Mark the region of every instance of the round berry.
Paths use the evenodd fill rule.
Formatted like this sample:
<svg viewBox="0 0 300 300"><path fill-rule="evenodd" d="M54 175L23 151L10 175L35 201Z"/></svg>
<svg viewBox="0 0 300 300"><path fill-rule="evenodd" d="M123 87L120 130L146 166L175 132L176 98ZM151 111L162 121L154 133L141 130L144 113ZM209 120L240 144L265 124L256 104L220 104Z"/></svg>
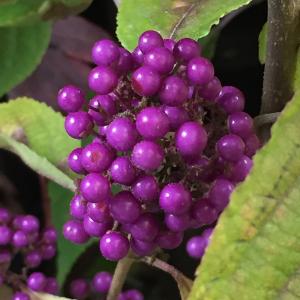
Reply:
<svg viewBox="0 0 300 300"><path fill-rule="evenodd" d="M34 272L28 277L27 281L27 285L31 290L36 291L43 291L44 287L45 289L46 282L46 278L44 274L40 272Z"/></svg>
<svg viewBox="0 0 300 300"><path fill-rule="evenodd" d="M70 204L70 215L75 218L81 220L85 216L87 209L87 201L80 195L75 195L71 201Z"/></svg>
<svg viewBox="0 0 300 300"><path fill-rule="evenodd" d="M126 256L129 250L129 245L128 238L126 237L122 234L120 232L110 231L103 236L100 241L100 250L102 254L107 260L116 261L121 259Z"/></svg>
<svg viewBox="0 0 300 300"><path fill-rule="evenodd" d="M189 226L190 222L190 218L189 214L176 215L172 214L168 214L165 216L165 220L164 220L167 227L169 229L172 231L178 232L186 230Z"/></svg>
<svg viewBox="0 0 300 300"><path fill-rule="evenodd" d="M198 91L199 96L204 99L210 101L215 101L220 93L221 89L222 91L222 86L220 80L216 77L213 78L213 79L204 86L200 87Z"/></svg>
<svg viewBox="0 0 300 300"><path fill-rule="evenodd" d="M245 154L250 157L252 157L260 147L261 146L258 136L254 134L251 135L245 139Z"/></svg>
<svg viewBox="0 0 300 300"><path fill-rule="evenodd" d="M73 172L80 174L84 174L85 171L81 164L81 159L82 148L76 148L69 154L68 159L68 165Z"/></svg>
<svg viewBox="0 0 300 300"><path fill-rule="evenodd" d="M130 229L131 235L132 233L133 238L146 242L152 242L156 237L159 231L159 226L160 228L158 221L153 214L149 213L144 213L146 214L141 215L132 225Z"/></svg>
<svg viewBox="0 0 300 300"><path fill-rule="evenodd" d="M71 296L77 299L81 300L85 299L88 295L90 291L90 288L88 282L84 279L75 279L77 280L73 280L70 285L70 292Z"/></svg>
<svg viewBox="0 0 300 300"><path fill-rule="evenodd" d="M15 232L12 237L12 245L16 247L17 248L21 248L25 247L29 244L29 240L27 234L23 231L19 230Z"/></svg>
<svg viewBox="0 0 300 300"><path fill-rule="evenodd" d="M22 230L26 233L30 233L37 232L39 231L40 223L38 219L34 216L30 215L27 215L23 217L21 224L21 230Z"/></svg>
<svg viewBox="0 0 300 300"><path fill-rule="evenodd" d="M162 107L165 114L166 114L169 120L170 124L170 128L172 131L176 131L181 125L189 120L189 116L186 110L182 107L166 106L166 105Z"/></svg>
<svg viewBox="0 0 300 300"><path fill-rule="evenodd" d="M106 202L105 201L101 201L97 203L88 202L87 205L87 215L96 222L107 223L110 221L111 221L110 211L108 206Z"/></svg>
<svg viewBox="0 0 300 300"><path fill-rule="evenodd" d="M159 197L159 203L161 208L167 213L171 214L180 215L186 213L189 209L192 203L192 197L189 191L180 183L170 183L165 186L162 190Z"/></svg>
<svg viewBox="0 0 300 300"><path fill-rule="evenodd" d="M142 170L149 171L153 171L160 167L163 161L164 157L164 151L162 147L158 144L154 142L150 141L141 141L134 146L132 153L132 161L135 166Z"/></svg>
<svg viewBox="0 0 300 300"><path fill-rule="evenodd" d="M115 159L112 163L110 169L110 173L112 180L116 183L122 184L125 185L131 185L135 179L136 175L136 171L135 168L128 157L124 156L120 156Z"/></svg>
<svg viewBox="0 0 300 300"><path fill-rule="evenodd" d="M88 234L85 231L82 222L75 220L70 220L66 222L63 227L63 234L66 239L76 244L82 244L86 242L89 238Z"/></svg>
<svg viewBox="0 0 300 300"><path fill-rule="evenodd" d="M81 109L85 101L84 95L82 91L78 88L72 85L67 85L59 90L57 98L58 104L61 109L66 112L75 112Z"/></svg>
<svg viewBox="0 0 300 300"><path fill-rule="evenodd" d="M221 91L217 99L217 101L224 110L229 114L236 112L239 112L244 110L245 104L245 98L242 92L238 89L234 87L230 86L224 86Z"/></svg>
<svg viewBox="0 0 300 300"><path fill-rule="evenodd" d="M161 88L159 93L159 97L161 102L167 105L174 106L178 106L183 104L188 98L188 88L184 81L179 77L175 75L171 75L164 80Z"/></svg>
<svg viewBox="0 0 300 300"><path fill-rule="evenodd" d="M136 47L132 53L132 57L134 62L136 66L137 67L141 66L143 64L144 60L144 55L142 51L141 51L139 47Z"/></svg>
<svg viewBox="0 0 300 300"><path fill-rule="evenodd" d="M140 177L136 180L136 181L132 186L132 192L135 197L139 200L144 203L149 203L157 201L159 196L159 186L157 181L155 177L151 175L144 175Z"/></svg>
<svg viewBox="0 0 300 300"><path fill-rule="evenodd" d="M57 242L57 233L55 229L56 228L48 227L50 228L46 228L43 233L43 241L46 243L53 243L53 244Z"/></svg>
<svg viewBox="0 0 300 300"><path fill-rule="evenodd" d="M112 280L112 276L110 273L106 272L100 272L94 275L92 282L93 289L97 292L102 293L106 293L109 291Z"/></svg>
<svg viewBox="0 0 300 300"><path fill-rule="evenodd" d="M152 50L152 49L163 46L163 40L161 36L158 32L151 30L147 31L145 31L140 37L138 42L138 46L141 51L145 54Z"/></svg>
<svg viewBox="0 0 300 300"><path fill-rule="evenodd" d="M158 72L155 71L155 70L148 66L143 66L134 71L131 78L131 82L133 90L139 95L142 96L149 97L153 96L158 92L161 85L161 77Z"/></svg>
<svg viewBox="0 0 300 300"><path fill-rule="evenodd" d="M58 283L56 279L52 277L48 277L46 280L46 285L43 291L52 295L57 295L59 291L59 287Z"/></svg>
<svg viewBox="0 0 300 300"><path fill-rule="evenodd" d="M110 40L106 39L102 39L104 40L97 41L94 45L92 49L92 59L95 64L100 65L107 66L115 62L119 59L120 54L118 45L114 42Z"/></svg>
<svg viewBox="0 0 300 300"><path fill-rule="evenodd" d="M65 129L69 136L70 135L72 138L77 139L81 139L89 134L93 128L93 123L88 113L81 111L77 112L69 113L65 119Z"/></svg>
<svg viewBox="0 0 300 300"><path fill-rule="evenodd" d="M131 53L125 49L120 47L119 49L120 55L119 59L116 65L113 67L119 75L121 75L132 70L134 66L134 59Z"/></svg>
<svg viewBox="0 0 300 300"><path fill-rule="evenodd" d="M129 191L123 191L121 192L120 192L114 196L110 203L110 210L112 215L115 220L121 223L133 223L140 216L141 212L141 208L140 204Z"/></svg>
<svg viewBox="0 0 300 300"><path fill-rule="evenodd" d="M86 233L88 234L92 237L98 237L98 238L102 236L109 230L112 228L112 223L111 221L106 223L99 223L95 221L87 215L86 215L83 220L83 226Z"/></svg>
<svg viewBox="0 0 300 300"><path fill-rule="evenodd" d="M151 255L156 246L156 243L152 242L148 242L142 241L132 238L130 242L130 245L132 250L136 255L140 256L144 256Z"/></svg>
<svg viewBox="0 0 300 300"><path fill-rule="evenodd" d="M0 225L0 245L3 246L9 244L12 238L13 231L12 233L12 231L8 226L4 225Z"/></svg>
<svg viewBox="0 0 300 300"><path fill-rule="evenodd" d="M238 161L243 155L245 150L245 145L243 141L239 136L233 134L229 134L224 136L217 142L216 147L219 154L223 159L227 161L234 162Z"/></svg>
<svg viewBox="0 0 300 300"><path fill-rule="evenodd" d="M236 112L229 115L228 120L228 128L230 132L230 133L235 134L243 138L246 138L252 134L254 130L254 127L253 120L247 113L243 112Z"/></svg>
<svg viewBox="0 0 300 300"><path fill-rule="evenodd" d="M90 173L82 179L80 186L80 190L83 196L86 200L90 202L93 202L106 201L110 194L110 185L108 179L102 175L97 173Z"/></svg>
<svg viewBox="0 0 300 300"><path fill-rule="evenodd" d="M197 225L200 227L200 226L209 225L213 223L217 220L218 216L218 212L212 205L209 200L210 199L199 199L199 200L195 202L192 208L192 216L194 220L196 220Z"/></svg>
<svg viewBox="0 0 300 300"><path fill-rule="evenodd" d="M214 68L212 64L209 60L202 57L197 57L189 61L187 68L187 77L191 84L196 85L207 85L214 77Z"/></svg>
<svg viewBox="0 0 300 300"><path fill-rule="evenodd" d="M141 292L135 289L130 289L132 290L128 290L122 293L122 294L126 300L144 300L144 297Z"/></svg>
<svg viewBox="0 0 300 300"><path fill-rule="evenodd" d="M89 88L93 91L102 95L111 93L117 86L118 84L118 77L116 73L112 68L105 66L99 66L91 70L88 80Z"/></svg>
<svg viewBox="0 0 300 300"><path fill-rule="evenodd" d="M158 139L164 137L169 130L170 124L169 120L167 116L160 108L156 107L147 107L140 111L141 112L137 115L136 122L136 126L139 133L146 139Z"/></svg>
<svg viewBox="0 0 300 300"><path fill-rule="evenodd" d="M201 48L199 44L195 40L188 38L183 38L176 43L173 51L176 58L179 62L187 63L187 62L196 57L201 55Z"/></svg>
<svg viewBox="0 0 300 300"><path fill-rule="evenodd" d="M245 180L245 179L249 173L253 165L253 162L248 156L244 155L243 154L242 158L232 165L230 171L230 179L235 182L241 182Z"/></svg>
<svg viewBox="0 0 300 300"><path fill-rule="evenodd" d="M177 248L182 242L183 240L183 233L181 232L176 232L168 230L162 230L157 237L156 242L160 248L169 250Z"/></svg>
<svg viewBox="0 0 300 300"><path fill-rule="evenodd" d="M182 156L196 156L200 155L202 151L203 151L207 144L207 138L208 140L207 134L205 130L198 122L194 121L183 123L176 133L175 140L176 146L178 150Z"/></svg>
<svg viewBox="0 0 300 300"><path fill-rule="evenodd" d="M173 52L173 50L175 46L176 42L172 39L164 39L164 47L168 49L172 54Z"/></svg>
<svg viewBox="0 0 300 300"><path fill-rule="evenodd" d="M27 267L31 268L35 268L39 266L40 265L42 261L42 257L40 252L37 250L33 250L25 254L24 259L24 261Z"/></svg>
<svg viewBox="0 0 300 300"><path fill-rule="evenodd" d="M106 135L107 141L113 148L119 151L127 151L131 150L134 145L135 144L137 139L137 135L138 135L134 124L129 118L125 117L119 117L110 123L107 129Z"/></svg>
<svg viewBox="0 0 300 300"><path fill-rule="evenodd" d="M53 258L56 254L56 246L53 244L42 244L40 250L42 257L43 260L49 260Z"/></svg>

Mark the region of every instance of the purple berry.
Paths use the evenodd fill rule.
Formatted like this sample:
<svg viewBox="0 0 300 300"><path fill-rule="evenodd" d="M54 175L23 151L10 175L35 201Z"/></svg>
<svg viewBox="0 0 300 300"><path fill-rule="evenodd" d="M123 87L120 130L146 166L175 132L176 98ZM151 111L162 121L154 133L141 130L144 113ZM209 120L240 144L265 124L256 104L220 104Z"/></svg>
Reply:
<svg viewBox="0 0 300 300"><path fill-rule="evenodd" d="M217 150L219 154L223 159L227 161L234 162L238 161L243 155L245 150L245 145L243 141L239 136L232 134L228 134L219 139L219 140L216 145Z"/></svg>
<svg viewBox="0 0 300 300"><path fill-rule="evenodd" d="M135 289L130 289L132 290L128 290L122 293L123 297L127 300L144 300L144 297L141 292Z"/></svg>
<svg viewBox="0 0 300 300"><path fill-rule="evenodd" d="M106 272L100 272L96 274L95 275L93 278L92 285L94 290L99 293L107 293L109 290L112 280L112 276L110 273Z"/></svg>
<svg viewBox="0 0 300 300"><path fill-rule="evenodd" d="M146 214L141 215L132 225L130 229L131 235L132 233L133 238L146 242L152 242L156 237L159 231L159 225L158 221L154 215L149 213L144 213Z"/></svg>
<svg viewBox="0 0 300 300"><path fill-rule="evenodd" d="M230 132L230 133L235 134L243 138L246 138L252 134L254 130L254 127L253 120L247 113L243 112L236 112L229 115L228 120L228 128Z"/></svg>
<svg viewBox="0 0 300 300"><path fill-rule="evenodd" d="M27 267L31 268L35 268L39 266L40 265L42 261L42 257L40 252L37 250L33 250L25 254L24 261Z"/></svg>
<svg viewBox="0 0 300 300"><path fill-rule="evenodd" d="M111 231L107 233L100 239L100 250L102 254L107 260L116 261L121 259L126 256L129 250L129 245L128 238L126 237L122 234L119 232Z"/></svg>
<svg viewBox="0 0 300 300"><path fill-rule="evenodd" d="M125 117L119 117L110 123L107 129L106 135L107 141L113 148L119 151L130 151L136 142L137 138L137 132L134 124L129 118Z"/></svg>
<svg viewBox="0 0 300 300"><path fill-rule="evenodd" d="M179 106L183 104L188 98L188 88L184 81L179 77L175 75L171 75L164 80L161 88L159 93L159 97L161 102L167 105L174 106Z"/></svg>
<svg viewBox="0 0 300 300"><path fill-rule="evenodd" d="M67 85L59 90L57 98L58 104L61 109L66 112L75 112L81 109L85 101L84 95L82 91L78 88L74 86L70 85Z"/></svg>
<svg viewBox="0 0 300 300"><path fill-rule="evenodd" d="M163 161L164 157L164 151L162 147L158 144L154 142L150 141L141 141L134 146L132 153L132 161L135 166L140 169L146 171L153 171L160 167Z"/></svg>
<svg viewBox="0 0 300 300"><path fill-rule="evenodd" d="M46 228L43 233L43 241L46 243L53 243L53 244L57 242L57 233L55 229L56 228L48 227L50 228Z"/></svg>
<svg viewBox="0 0 300 300"><path fill-rule="evenodd" d="M245 141L245 154L250 157L252 157L260 147L261 145L258 137L254 134L251 134Z"/></svg>
<svg viewBox="0 0 300 300"><path fill-rule="evenodd" d="M110 211L105 201L101 201L97 203L93 203L91 202L87 203L87 215L96 222L107 223L110 221L111 221Z"/></svg>
<svg viewBox="0 0 300 300"><path fill-rule="evenodd" d="M5 224L9 222L10 222L12 217L10 213L7 209L3 208L0 207L0 223Z"/></svg>
<svg viewBox="0 0 300 300"><path fill-rule="evenodd" d="M225 179L217 179L214 183L210 190L209 195L210 202L211 202L216 209L220 212L228 205L232 191L234 190L234 185L229 181Z"/></svg>
<svg viewBox="0 0 300 300"><path fill-rule="evenodd" d="M168 117L170 124L170 128L172 131L176 131L181 125L189 120L189 116L186 110L182 107L167 106L163 106L163 110L164 112Z"/></svg>
<svg viewBox="0 0 300 300"><path fill-rule="evenodd" d="M73 138L76 139L80 139L86 136L90 133L93 128L93 123L88 113L81 111L77 112L69 113L65 119L65 129L68 134L69 135Z"/></svg>
<svg viewBox="0 0 300 300"><path fill-rule="evenodd" d="M164 39L164 47L166 48L171 52L173 52L173 50L175 46L176 42L172 39Z"/></svg>
<svg viewBox="0 0 300 300"><path fill-rule="evenodd" d="M201 55L201 48L199 44L195 40L188 38L183 38L176 43L173 51L176 58L179 62L187 63L187 62L196 57Z"/></svg>
<svg viewBox="0 0 300 300"><path fill-rule="evenodd" d="M215 101L220 93L221 89L222 91L222 86L220 80L216 77L213 78L213 79L204 86L200 87L198 91L199 96L204 99L210 101Z"/></svg>
<svg viewBox="0 0 300 300"><path fill-rule="evenodd" d="M59 287L58 283L56 279L52 277L48 277L46 280L46 285L43 291L52 295L57 295L59 291Z"/></svg>
<svg viewBox="0 0 300 300"><path fill-rule="evenodd" d="M66 239L76 244L82 244L86 242L89 238L88 234L85 231L82 222L75 220L70 220L66 222L63 227L63 234Z"/></svg>
<svg viewBox="0 0 300 300"><path fill-rule="evenodd" d="M141 208L140 204L129 191L123 191L121 192L120 192L114 196L110 203L110 210L112 215L115 220L121 223L132 223L137 220L141 213Z"/></svg>
<svg viewBox="0 0 300 300"><path fill-rule="evenodd" d="M198 227L206 225L209 225L213 223L217 220L218 216L218 212L212 205L209 200L210 199L199 199L198 201L193 204L193 206L192 211L191 209L193 219L196 220L197 225Z"/></svg>
<svg viewBox="0 0 300 300"><path fill-rule="evenodd" d="M100 65L106 66L110 65L118 60L120 55L119 49L118 45L114 42L110 40L106 39L102 39L104 40L97 41L94 45L92 49L92 59L95 64Z"/></svg>
<svg viewBox="0 0 300 300"><path fill-rule="evenodd" d="M153 96L158 92L161 85L161 76L155 70L148 66L143 66L134 71L132 75L131 82L133 90L139 95L142 96L149 97Z"/></svg>
<svg viewBox="0 0 300 300"><path fill-rule="evenodd" d="M12 231L9 227L5 225L1 225L0 228L0 245L3 246L9 244L11 241L13 232Z"/></svg>
<svg viewBox="0 0 300 300"><path fill-rule="evenodd" d="M187 68L187 77L190 82L194 85L207 85L214 77L214 68L212 64L209 60L202 57L197 57L189 61Z"/></svg>
<svg viewBox="0 0 300 300"><path fill-rule="evenodd" d="M155 177L151 175L145 175L140 177L136 180L136 181L132 186L132 192L135 197L139 200L144 203L149 203L157 201L159 196L159 186L157 181Z"/></svg>
<svg viewBox="0 0 300 300"><path fill-rule="evenodd" d="M230 86L224 86L221 91L218 98L217 97L217 101L224 110L229 114L236 112L239 112L244 110L245 104L245 98L242 92L238 89L234 87Z"/></svg>
<svg viewBox="0 0 300 300"><path fill-rule="evenodd" d="M152 50L152 49L163 46L163 40L161 36L158 32L151 30L147 31L145 31L140 37L138 42L138 46L141 51L145 54Z"/></svg>
<svg viewBox="0 0 300 300"><path fill-rule="evenodd" d="M29 240L28 237L24 231L19 230L15 232L12 237L12 245L17 248L22 248L28 245L29 244Z"/></svg>
<svg viewBox="0 0 300 300"><path fill-rule="evenodd" d="M170 183L165 186L162 190L159 197L159 203L161 208L167 213L171 214L180 215L186 213L189 209L192 203L192 197L189 191L180 183Z"/></svg>
<svg viewBox="0 0 300 300"><path fill-rule="evenodd" d="M119 75L121 75L132 70L134 65L134 59L131 53L125 49L120 47L119 49L120 55L119 59L116 65L113 67Z"/></svg>
<svg viewBox="0 0 300 300"><path fill-rule="evenodd" d="M73 172L80 174L84 174L85 171L81 164L81 159L80 161L82 150L82 148L76 148L69 154L68 159L68 165Z"/></svg>
<svg viewBox="0 0 300 300"><path fill-rule="evenodd" d="M106 223L99 223L95 221L87 215L84 218L83 222L83 226L86 233L90 235L92 237L98 237L98 238L102 236L109 230L112 228L112 222L110 221Z"/></svg>
<svg viewBox="0 0 300 300"><path fill-rule="evenodd" d="M118 83L118 77L116 73L112 68L104 66L99 66L93 69L92 69L89 75L88 80L89 88L93 91L101 95L109 94L111 92L117 87Z"/></svg>
<svg viewBox="0 0 300 300"><path fill-rule="evenodd" d="M178 130L175 137L176 146L178 150L182 156L195 156L200 155L206 146L208 137L206 132L204 128L199 123L194 121L190 121L183 124Z"/></svg>
<svg viewBox="0 0 300 300"><path fill-rule="evenodd" d="M159 47L153 49L146 54L144 58L144 64L149 66L159 73L162 74L167 74L172 71L175 61L175 60L171 52L167 49L163 47Z"/></svg>
<svg viewBox="0 0 300 300"><path fill-rule="evenodd" d="M27 215L23 217L21 224L21 230L22 230L26 233L30 233L37 232L39 231L40 223L38 219L34 216L30 215Z"/></svg>
<svg viewBox="0 0 300 300"><path fill-rule="evenodd" d="M143 64L144 60L144 55L142 51L141 51L139 47L136 47L132 53L132 57L134 62L137 67L141 66Z"/></svg>
<svg viewBox="0 0 300 300"><path fill-rule="evenodd" d="M70 215L75 218L81 220L85 216L87 209L87 201L80 195L75 195L71 201L70 204Z"/></svg>
<svg viewBox="0 0 300 300"><path fill-rule="evenodd" d="M110 185L108 179L102 175L97 173L90 173L82 179L80 186L80 190L83 196L86 200L90 202L93 202L106 201L110 194Z"/></svg>
<svg viewBox="0 0 300 300"><path fill-rule="evenodd" d="M190 217L188 214L176 215L172 214L168 214L165 216L165 220L164 220L167 227L169 229L172 231L179 232L181 232L185 230L189 227L190 223Z"/></svg>
<svg viewBox="0 0 300 300"><path fill-rule="evenodd" d="M162 230L157 237L156 241L159 247L160 247L163 249L169 249L169 250L177 248L182 242L183 240L183 233L181 232L176 232L168 230Z"/></svg>
<svg viewBox="0 0 300 300"><path fill-rule="evenodd" d="M170 124L169 120L167 116L160 108L156 107L147 107L140 111L136 118L136 126L139 133L146 139L157 139L162 138L167 134L169 130Z"/></svg>
<svg viewBox="0 0 300 300"><path fill-rule="evenodd" d="M43 291L44 287L45 289L46 282L46 278L44 274L40 272L34 272L28 277L27 281L27 285L31 290L36 291Z"/></svg>
<svg viewBox="0 0 300 300"><path fill-rule="evenodd" d="M232 165L230 172L230 179L235 182L243 182L249 173L253 165L253 163L251 159L248 156L244 155L243 155L241 159Z"/></svg>
<svg viewBox="0 0 300 300"><path fill-rule="evenodd" d="M142 241L132 238L130 242L131 248L134 253L139 256L145 256L150 255L153 251L155 249L156 245L154 242L148 242Z"/></svg>
<svg viewBox="0 0 300 300"><path fill-rule="evenodd" d="M120 156L115 159L112 163L110 169L110 173L112 180L116 183L122 184L125 185L131 185L135 179L136 177L136 172L135 168L128 157L124 156Z"/></svg>
<svg viewBox="0 0 300 300"><path fill-rule="evenodd" d="M199 259L204 255L206 247L208 246L211 233L212 233L212 229L208 229L204 231L201 236L196 236L192 238L187 242L186 249L188 253L192 258Z"/></svg>
<svg viewBox="0 0 300 300"><path fill-rule="evenodd" d="M56 246L53 244L42 244L40 250L43 260L49 260L53 258L56 254Z"/></svg>
<svg viewBox="0 0 300 300"><path fill-rule="evenodd" d="M75 279L77 280L73 280L70 285L70 295L75 298L81 300L85 299L88 295L90 291L90 289L89 285L87 281L83 279Z"/></svg>
<svg viewBox="0 0 300 300"><path fill-rule="evenodd" d="M12 297L12 300L30 300L30 297L26 294L22 292L15 292Z"/></svg>

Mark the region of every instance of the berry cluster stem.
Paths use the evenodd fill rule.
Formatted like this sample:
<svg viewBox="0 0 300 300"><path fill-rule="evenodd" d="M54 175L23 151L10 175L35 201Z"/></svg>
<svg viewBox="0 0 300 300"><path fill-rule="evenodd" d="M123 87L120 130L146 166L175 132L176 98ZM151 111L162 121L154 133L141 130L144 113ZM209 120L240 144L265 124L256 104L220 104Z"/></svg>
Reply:
<svg viewBox="0 0 300 300"><path fill-rule="evenodd" d="M285 105L291 98L293 94L293 82L296 62L299 39L298 33L299 31L299 24L300 2L297 0L268 0L267 47L266 56L264 76L262 101L261 110L261 114L267 114L281 111ZM264 140L268 139L270 126L266 126L269 128L263 128L262 137Z"/></svg>

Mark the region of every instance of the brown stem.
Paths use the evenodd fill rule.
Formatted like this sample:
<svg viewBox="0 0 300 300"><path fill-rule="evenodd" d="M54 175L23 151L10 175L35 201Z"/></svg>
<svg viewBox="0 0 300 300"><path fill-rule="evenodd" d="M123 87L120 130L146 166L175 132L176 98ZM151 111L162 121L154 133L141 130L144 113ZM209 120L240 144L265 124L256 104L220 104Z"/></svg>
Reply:
<svg viewBox="0 0 300 300"><path fill-rule="evenodd" d="M110 289L107 298L107 300L116 300L121 291L126 279L128 273L131 267L135 260L135 259L128 254L129 255L119 261L116 267L113 277Z"/></svg>
<svg viewBox="0 0 300 300"><path fill-rule="evenodd" d="M261 110L261 114L267 114L281 111L285 105L291 98L293 94L293 80L297 55L298 38L297 34L299 27L299 0L268 0L268 20L267 49L264 76L262 101ZM263 138L267 140L270 126L265 126L268 128L264 128Z"/></svg>

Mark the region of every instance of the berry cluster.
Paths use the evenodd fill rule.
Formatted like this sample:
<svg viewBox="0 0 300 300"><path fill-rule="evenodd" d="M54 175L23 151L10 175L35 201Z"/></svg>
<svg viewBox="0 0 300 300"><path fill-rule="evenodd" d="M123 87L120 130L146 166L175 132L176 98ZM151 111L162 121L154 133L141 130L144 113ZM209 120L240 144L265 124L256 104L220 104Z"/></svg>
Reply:
<svg viewBox="0 0 300 300"><path fill-rule="evenodd" d="M40 224L38 219L32 215L17 215L13 216L7 209L0 208L0 286L5 283L11 286L14 290L18 290L26 281L26 275L28 270L39 267L43 260L48 260L53 258L56 253L56 247L57 235L55 229L51 228L40 230ZM29 289L36 291L42 291L55 295L58 291L58 286L55 278L47 278L44 274L37 272L33 272L27 279L27 285ZM23 274L19 275L10 272L10 267L15 257L20 257L21 254L24 267ZM14 300L29 300L29 296L21 291L17 291L12 298Z"/></svg>
<svg viewBox="0 0 300 300"><path fill-rule="evenodd" d="M108 292L111 284L112 279L112 275L107 272L100 272L95 274L91 282L87 280L81 278L73 280L70 285L69 290L70 295L75 298L79 300L83 300L87 298L93 298L93 295L101 295L105 296ZM130 289L121 293L118 297L118 300L143 300L144 298L142 294L138 290L134 289Z"/></svg>
<svg viewBox="0 0 300 300"><path fill-rule="evenodd" d="M185 38L176 42L171 39L163 39L157 31L146 31L140 36L137 48L131 53L109 40L97 41L92 50L92 57L96 67L90 72L88 80L90 89L96 94L89 102L85 111L85 97L79 88L68 85L59 91L58 102L62 110L66 111L65 130L72 137L78 140L94 134L94 140L85 147L74 149L70 154L68 160L70 168L81 176L78 182L78 189L70 204L70 213L73 218L65 224L63 231L66 238L75 243L84 243L91 237L100 238L100 251L107 260L119 260L127 254L130 247L137 256L149 255L157 247L164 249L174 249L180 245L186 230L214 224L220 214L228 204L230 195L236 184L244 180L252 166L251 158L259 147L259 141L254 131L252 118L244 112L245 100L241 91L234 87L222 85L215 75L212 63L201 55L201 46L194 40ZM188 248L190 253L196 250L195 242L190 242ZM116 194L112 192L117 184L122 190Z"/></svg>

